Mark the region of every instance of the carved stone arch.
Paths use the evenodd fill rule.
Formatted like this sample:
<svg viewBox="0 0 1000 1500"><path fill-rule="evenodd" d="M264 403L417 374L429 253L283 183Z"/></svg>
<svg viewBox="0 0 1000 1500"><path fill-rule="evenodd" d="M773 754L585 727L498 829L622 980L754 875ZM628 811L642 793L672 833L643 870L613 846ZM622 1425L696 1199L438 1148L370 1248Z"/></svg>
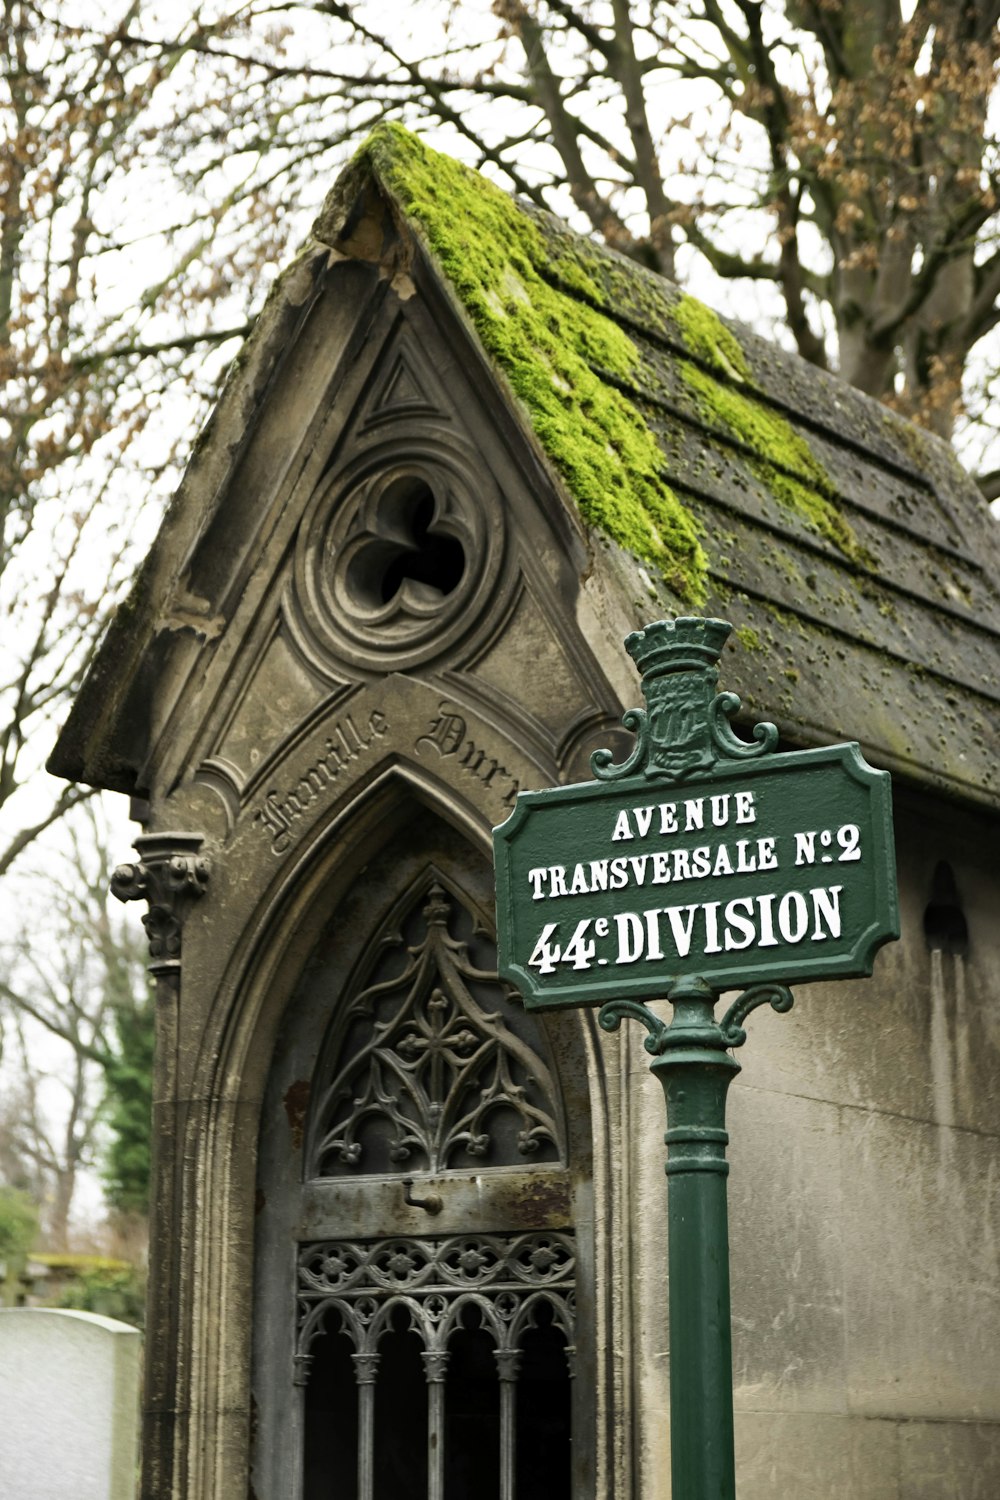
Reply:
<svg viewBox="0 0 1000 1500"><path fill-rule="evenodd" d="M219 853L215 861L214 914L238 898L240 937L233 942L214 985L215 999L203 1032L194 1086L207 1095L232 1093L236 1079L240 1098L258 1099L266 1084L276 1037L306 955L319 940L332 912L348 897L373 855L405 837L415 819L427 817L486 864L491 860L490 810L478 805L483 788L472 775L462 775L461 793L438 773L438 767L415 763L390 747L346 805L335 802L315 815L279 866L248 896L237 854ZM189 924L187 940L191 963L215 971L211 922L204 926ZM477 904L491 925L495 898L491 877ZM429 714L440 695L422 689L418 702ZM496 801L496 820L505 817L506 809ZM417 686L400 677L403 688ZM489 787L480 799L489 804Z"/></svg>
<svg viewBox="0 0 1000 1500"><path fill-rule="evenodd" d="M288 1483L289 1466L302 1465L301 1401L295 1417L296 1341L294 1288L297 1262L318 1245L360 1237L363 1244L394 1235L413 1245L423 1236L436 1256L443 1227L510 1243L534 1232L579 1240L583 1304L591 1315L594 1304L593 1147L591 1115L595 1059L589 1025L569 1014L545 1019L545 1049L564 1120L558 1155L569 1160L552 1161L533 1170L510 1172L506 1198L499 1168L482 1167L466 1155L458 1167L422 1177L415 1199L459 1193L438 1218L417 1203L406 1204L398 1174L353 1181L309 1175L305 1155L311 1084L334 1045L335 1011L352 989L361 994L379 957L369 950L374 941L384 954L392 948L393 917L410 918L421 890L433 905L435 884L485 927L492 909L492 871L483 849L444 814L416 798L401 778L384 790L380 815L362 820L382 834L381 846L328 847L324 862L330 873L325 923L307 922L320 933L309 940L307 954L286 927L299 971L290 996L275 1037L261 1110L253 1305L253 1402L256 1418L251 1480L259 1500L299 1495ZM593 1417L594 1339L588 1331L580 1355L587 1375L573 1384L582 1401L573 1443L590 1477L580 1496L593 1492L595 1434ZM548 1251L538 1246L539 1266Z"/></svg>
<svg viewBox="0 0 1000 1500"><path fill-rule="evenodd" d="M248 894L233 846L218 853L213 901L214 919L187 924L185 958L191 970L201 972L213 1001L200 1032L196 1055L186 1064L186 1098L154 1106L157 1142L170 1142L178 1168L173 1179L161 1183L167 1222L173 1222L187 1245L188 1269L180 1276L181 1239L172 1240L161 1258L161 1279L151 1291L151 1315L162 1333L146 1392L149 1434L157 1453L156 1494L214 1495L217 1475L235 1454L247 1453L247 1432L257 1430L250 1346L262 1332L261 1305L254 1295L255 1229L265 1209L258 1185L254 1145L288 1003L312 946L365 865L366 850L386 846L424 812L485 859L489 845L488 826L475 809L404 766L386 768L347 809L336 809L315 824L274 875ZM235 1475L222 1493L230 1500L247 1493L246 1481ZM193 1352L176 1371L173 1365L178 1340ZM162 1039L169 1055L177 1019L171 1015Z"/></svg>

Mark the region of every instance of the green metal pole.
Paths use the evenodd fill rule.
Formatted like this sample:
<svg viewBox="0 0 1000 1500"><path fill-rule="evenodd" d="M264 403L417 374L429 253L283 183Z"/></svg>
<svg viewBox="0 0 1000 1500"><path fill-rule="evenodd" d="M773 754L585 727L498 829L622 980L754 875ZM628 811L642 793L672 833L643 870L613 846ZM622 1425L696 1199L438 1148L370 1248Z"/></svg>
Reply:
<svg viewBox="0 0 1000 1500"><path fill-rule="evenodd" d="M725 1112L728 1087L741 1068L728 1052L712 1011L714 996L695 982L683 994L673 993L674 1017L664 1036L665 1050L650 1064L664 1090L667 1104L670 1388L672 1493L676 1500L734 1500L735 1493L729 1257Z"/></svg>
<svg viewBox="0 0 1000 1500"><path fill-rule="evenodd" d="M633 1001L611 1001L601 1008L598 1021L605 1030L614 1031L626 1016L641 1021L649 1033L644 1044L653 1057L650 1067L664 1088L667 1111L668 1244L671 1465L673 1500L735 1500L735 1477L728 1224L725 1109L728 1087L741 1068L729 1050L747 1039L740 1022L757 1006L766 1003L783 1012L791 1007L793 997L783 985L760 985L744 992L719 1023L712 1012L717 995L699 978L678 980L668 992L674 1015L668 1026L644 1005Z"/></svg>

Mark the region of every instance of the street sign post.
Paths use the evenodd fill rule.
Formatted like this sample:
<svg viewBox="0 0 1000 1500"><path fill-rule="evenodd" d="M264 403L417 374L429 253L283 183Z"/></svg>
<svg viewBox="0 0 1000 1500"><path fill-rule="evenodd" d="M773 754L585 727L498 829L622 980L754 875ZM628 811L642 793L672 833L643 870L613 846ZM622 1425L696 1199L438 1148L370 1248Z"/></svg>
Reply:
<svg viewBox="0 0 1000 1500"><path fill-rule="evenodd" d="M726 1176L725 1095L740 1066L730 1052L746 1040L743 1022L762 1003L784 1012L793 1006L789 981L869 975L879 946L899 936L889 776L868 766L855 743L778 754L775 726L758 723L749 744L736 736L728 722L741 704L734 693L716 693L719 656L732 627L723 620L685 617L653 623L624 642L640 672L646 708L628 710L622 722L637 735L633 752L618 766L606 750L593 756L594 782L520 794L510 818L494 831L500 975L518 988L529 1010L598 1004L600 1026L613 1032L626 1017L640 1020L667 1105L672 1482L675 1500L733 1500L735 1492ZM657 997L673 1002L669 1026L642 1002ZM713 1013L721 991L743 991L718 1021Z"/></svg>

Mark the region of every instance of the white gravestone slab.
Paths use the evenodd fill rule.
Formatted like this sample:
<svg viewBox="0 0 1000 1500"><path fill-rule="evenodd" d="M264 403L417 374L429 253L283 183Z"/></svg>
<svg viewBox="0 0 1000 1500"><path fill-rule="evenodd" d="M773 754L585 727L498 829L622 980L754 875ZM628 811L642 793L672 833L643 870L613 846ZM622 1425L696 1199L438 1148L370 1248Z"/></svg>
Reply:
<svg viewBox="0 0 1000 1500"><path fill-rule="evenodd" d="M136 1445L140 1336L138 1330L122 1322L87 1312L32 1308L0 1309L0 1495L11 1500L133 1500L136 1486Z"/></svg>

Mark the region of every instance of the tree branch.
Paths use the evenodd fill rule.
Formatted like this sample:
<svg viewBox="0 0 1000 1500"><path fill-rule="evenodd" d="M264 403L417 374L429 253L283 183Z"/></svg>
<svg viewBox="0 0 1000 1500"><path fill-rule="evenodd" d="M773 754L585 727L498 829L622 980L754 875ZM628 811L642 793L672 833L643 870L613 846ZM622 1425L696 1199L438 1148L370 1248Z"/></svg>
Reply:
<svg viewBox="0 0 1000 1500"><path fill-rule="evenodd" d="M675 273L675 247L670 213L674 205L667 198L647 114L642 72L635 52L629 0L612 0L615 25L615 45L608 55L610 71L620 84L624 96L626 120L635 153L636 181L644 193L650 225L650 246L654 260L654 269L673 280Z"/></svg>
<svg viewBox="0 0 1000 1500"><path fill-rule="evenodd" d="M102 1067L106 1069L111 1061L110 1054L84 1042L80 1036L61 1024L59 1020L38 1007L22 994L16 991L4 980L0 978L0 995L13 1007L20 1012L31 1017L52 1035L67 1043L75 1052Z"/></svg>
<svg viewBox="0 0 1000 1500"><path fill-rule="evenodd" d="M211 330L148 343L129 343L71 358L68 362L73 369L83 371L89 370L117 359L130 358L138 359L176 351L188 351L205 344L220 344L234 338L246 338L252 330L253 322L249 321L219 330Z"/></svg>
<svg viewBox="0 0 1000 1500"><path fill-rule="evenodd" d="M536 99L548 120L552 133L552 142L563 163L571 196L594 228L610 245L629 254L635 253L635 238L599 190L585 164L579 145L579 124L566 108L561 93L559 81L552 69L546 52L542 28L520 0L504 0L498 10L513 26L521 40Z"/></svg>
<svg viewBox="0 0 1000 1500"><path fill-rule="evenodd" d="M7 847L0 855L0 876L6 873L17 857L46 829L61 818L73 807L97 794L94 789L73 786L63 790L57 801L44 817L21 829L11 840Z"/></svg>

